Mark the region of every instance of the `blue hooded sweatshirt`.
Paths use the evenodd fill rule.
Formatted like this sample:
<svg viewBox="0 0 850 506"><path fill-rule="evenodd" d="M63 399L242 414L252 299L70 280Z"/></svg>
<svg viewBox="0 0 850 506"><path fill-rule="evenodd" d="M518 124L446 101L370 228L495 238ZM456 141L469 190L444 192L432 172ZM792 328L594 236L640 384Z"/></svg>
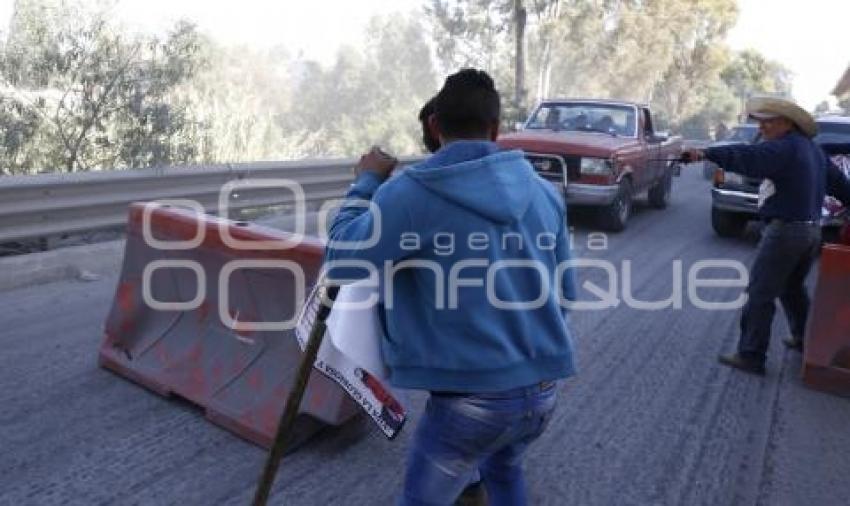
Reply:
<svg viewBox="0 0 850 506"><path fill-rule="evenodd" d="M572 270L566 267L570 256L564 203L554 186L538 176L520 151L500 151L495 143L480 141L455 141L443 147L431 157L384 182L373 172L361 172L329 229L329 242L326 253L330 276L335 279L365 278L365 269L335 266L333 262L357 260L374 266L380 274L386 331L382 352L394 387L470 393L499 391L569 376L574 372L572 340L563 304L576 298Z"/></svg>

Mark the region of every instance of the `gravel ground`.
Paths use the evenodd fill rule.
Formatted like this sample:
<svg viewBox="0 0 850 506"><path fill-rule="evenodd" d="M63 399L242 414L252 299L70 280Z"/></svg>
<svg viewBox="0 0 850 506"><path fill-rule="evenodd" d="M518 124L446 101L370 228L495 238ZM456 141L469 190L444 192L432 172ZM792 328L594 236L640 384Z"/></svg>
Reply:
<svg viewBox="0 0 850 506"><path fill-rule="evenodd" d="M845 505L850 494L850 400L808 390L800 384L800 355L782 349L777 340L770 353L767 378L755 378L718 366L716 354L735 348L737 312L699 310L685 298L682 309L657 311L630 309L625 303L614 309L573 313L581 371L560 387L560 402L548 432L531 449L525 465L533 504L598 506L623 505ZM182 504L249 504L266 453L206 421L197 408L160 397L96 366L102 326L117 282L115 273L90 281L70 280L0 292L0 449L0 504ZM673 261L681 260L685 274L698 261L711 258L751 261L753 240L720 240L710 231L708 184L693 170L676 180L671 208L661 211L640 208L624 233L610 236L606 250L594 251L587 242L594 225L587 217L577 216L574 242L578 256L632 262L631 291L638 300L661 300L671 295ZM327 429L284 462L271 500L273 504L301 505L323 504L390 505L399 491L407 442L423 405L423 394L411 394L413 423L396 441L388 442L361 417L341 428ZM729 302L739 295L737 288L712 288L699 292L706 299ZM601 270L583 270L579 280L604 285ZM787 332L784 321L776 319L776 338Z"/></svg>

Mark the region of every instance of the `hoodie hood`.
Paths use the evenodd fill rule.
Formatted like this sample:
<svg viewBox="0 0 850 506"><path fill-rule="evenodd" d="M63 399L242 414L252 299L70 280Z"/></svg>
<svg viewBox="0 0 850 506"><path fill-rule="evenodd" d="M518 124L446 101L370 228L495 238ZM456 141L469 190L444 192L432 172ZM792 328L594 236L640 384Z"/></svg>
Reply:
<svg viewBox="0 0 850 506"><path fill-rule="evenodd" d="M531 181L534 176L533 167L525 160L523 152L518 150L500 151L496 143L481 141L455 141L445 146L425 161L410 168L403 173L434 193L455 204L496 223L511 223L520 219L528 210L531 199Z"/></svg>

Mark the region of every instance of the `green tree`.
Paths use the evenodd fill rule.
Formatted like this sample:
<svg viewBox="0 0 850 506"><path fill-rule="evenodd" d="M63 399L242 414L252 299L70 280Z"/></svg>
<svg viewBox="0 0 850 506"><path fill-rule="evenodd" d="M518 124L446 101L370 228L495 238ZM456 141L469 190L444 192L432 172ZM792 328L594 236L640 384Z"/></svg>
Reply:
<svg viewBox="0 0 850 506"><path fill-rule="evenodd" d="M148 36L128 37L108 21L103 5L47 0L16 0L9 33L0 58L0 76L5 89L3 103L12 109L27 109L17 116L25 118L40 117L37 122L29 121L30 129L12 127L23 138L14 158L1 160L3 168L20 167L21 158L32 164L29 168L60 168L67 172L120 166L133 167L182 163L194 159L194 143L183 135L187 126L186 107L173 99L174 88L189 79L203 63L196 58L200 48L200 40L193 25L181 21L164 39ZM4 117L11 117L7 107Z"/></svg>
<svg viewBox="0 0 850 506"><path fill-rule="evenodd" d="M761 94L782 94L787 95L791 93L791 81L792 75L790 71L780 63L769 60L755 50L745 50L736 54L732 60L721 73L721 77L733 91L736 97L745 101L749 96Z"/></svg>
<svg viewBox="0 0 850 506"><path fill-rule="evenodd" d="M659 102L663 113L675 124L699 110L709 89L717 85L717 75L725 64L725 51L722 47L722 40L736 19L736 2L731 0L543 0L520 2L501 0L480 1L432 0L427 12L434 28L435 43L442 67L447 71L462 65L476 65L494 73L501 91L511 93L523 80L508 81L510 67L519 68L505 53L516 52L520 45L510 46L509 39L518 35L511 30L519 8L528 9L528 75L533 76L534 98L538 100L555 96L588 96Z"/></svg>
<svg viewBox="0 0 850 506"><path fill-rule="evenodd" d="M514 0L433 0L425 9L426 14L431 21L434 41L439 62L443 73L449 73L463 67L473 67L483 69L492 73L500 62L498 57L500 53L511 53L514 49L510 37L515 5Z"/></svg>
<svg viewBox="0 0 850 506"><path fill-rule="evenodd" d="M361 153L372 144L386 146L395 153L408 154L422 152L420 128L417 119L418 109L437 91L437 82L428 44L421 25L413 16L373 17L367 28L366 44L362 52L350 47L344 47L339 50L334 64L326 69L315 63L303 62L293 101L292 110L287 130L313 133L315 138L308 153L336 156L350 156Z"/></svg>
<svg viewBox="0 0 850 506"><path fill-rule="evenodd" d="M316 138L315 132L309 133L292 118L292 91L297 75L303 72L302 63L292 60L286 50L280 47L263 50L242 46L226 47L209 40L204 46L209 65L178 89L177 96L189 106L191 136L196 141L197 159L202 162L231 162L297 158L306 155Z"/></svg>
<svg viewBox="0 0 850 506"><path fill-rule="evenodd" d="M700 94L702 105L695 111L680 120L676 125L677 131L687 139L712 139L712 133L720 123L728 125L736 122L738 111L738 104L736 99L729 88L722 83L714 82L711 86L702 90Z"/></svg>
<svg viewBox="0 0 850 506"><path fill-rule="evenodd" d="M729 49L722 43L738 17L734 0L699 0L689 14L696 22L680 31L675 42L671 63L654 86L650 100L656 107L656 111L667 117L670 122L689 136L693 136L704 130L707 134L709 127L721 122L727 123L735 118L734 99L718 76L729 60ZM679 12L683 16L688 16L687 12Z"/></svg>
<svg viewBox="0 0 850 506"><path fill-rule="evenodd" d="M42 121L42 117L37 110L43 107L42 101L36 99L36 103L29 103L22 100L13 93L6 90L0 96L0 173L7 175L26 172L28 168L35 166L39 162L40 154L29 148L29 143L35 139Z"/></svg>
<svg viewBox="0 0 850 506"><path fill-rule="evenodd" d="M519 118L526 107L527 94L525 89L526 61L524 54L528 11L537 12L534 8L529 9L526 2L511 0L433 0L424 10L431 26L433 44L436 49L439 68L442 74L448 74L465 67L473 67L485 70L492 76L503 97L503 119L506 127Z"/></svg>

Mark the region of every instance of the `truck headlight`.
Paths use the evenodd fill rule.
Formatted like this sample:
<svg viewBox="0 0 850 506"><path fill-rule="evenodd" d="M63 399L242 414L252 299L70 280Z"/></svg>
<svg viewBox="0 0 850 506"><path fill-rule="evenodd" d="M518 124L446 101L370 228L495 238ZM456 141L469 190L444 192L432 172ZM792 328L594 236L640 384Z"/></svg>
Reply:
<svg viewBox="0 0 850 506"><path fill-rule="evenodd" d="M581 158L580 170L581 174L588 175L609 175L613 174L611 161L606 159L598 158Z"/></svg>

